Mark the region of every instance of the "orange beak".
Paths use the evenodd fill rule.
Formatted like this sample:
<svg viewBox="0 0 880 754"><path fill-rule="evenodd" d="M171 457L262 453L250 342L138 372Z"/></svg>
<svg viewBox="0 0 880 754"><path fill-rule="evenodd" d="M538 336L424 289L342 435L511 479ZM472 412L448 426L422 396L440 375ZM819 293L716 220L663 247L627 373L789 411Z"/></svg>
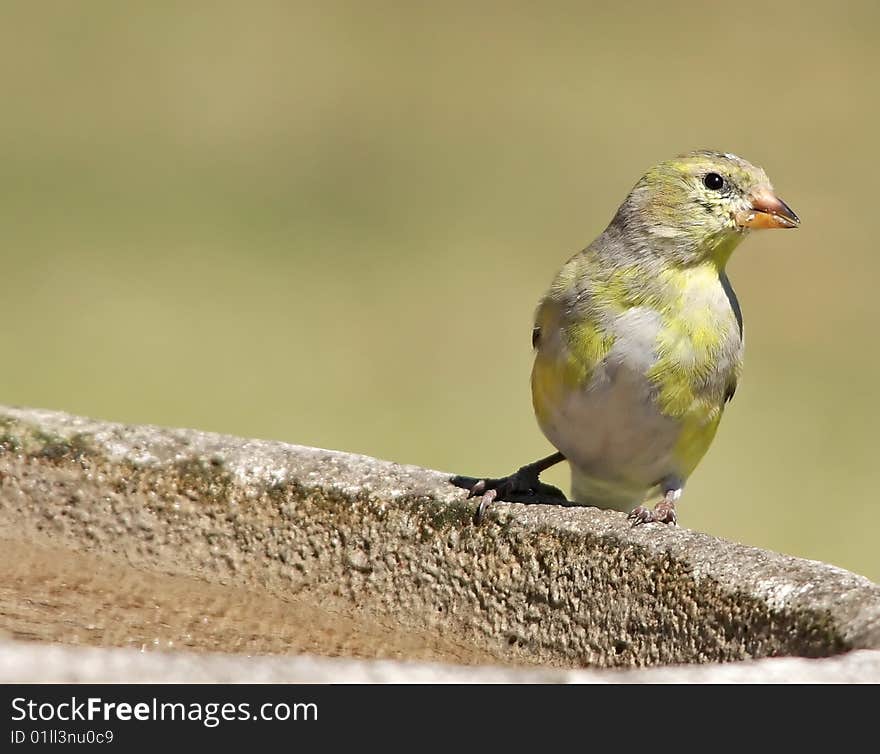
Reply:
<svg viewBox="0 0 880 754"><path fill-rule="evenodd" d="M750 196L750 208L736 214L736 221L739 226L745 228L763 229L776 228L796 228L800 223L799 218L790 207L769 189L759 189Z"/></svg>

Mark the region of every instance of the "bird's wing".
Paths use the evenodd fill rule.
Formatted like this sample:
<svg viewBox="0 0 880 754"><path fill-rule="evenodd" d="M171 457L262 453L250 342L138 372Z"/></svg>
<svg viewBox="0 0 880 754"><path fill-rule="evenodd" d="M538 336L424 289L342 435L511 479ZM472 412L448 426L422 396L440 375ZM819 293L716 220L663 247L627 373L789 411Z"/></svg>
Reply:
<svg viewBox="0 0 880 754"><path fill-rule="evenodd" d="M560 271L547 294L538 305L532 335L532 344L537 353L533 378L548 385L552 382L571 388L589 381L596 368L606 357L615 340L603 325L601 298L595 295L596 277L592 272L593 260L583 253L571 259Z"/></svg>

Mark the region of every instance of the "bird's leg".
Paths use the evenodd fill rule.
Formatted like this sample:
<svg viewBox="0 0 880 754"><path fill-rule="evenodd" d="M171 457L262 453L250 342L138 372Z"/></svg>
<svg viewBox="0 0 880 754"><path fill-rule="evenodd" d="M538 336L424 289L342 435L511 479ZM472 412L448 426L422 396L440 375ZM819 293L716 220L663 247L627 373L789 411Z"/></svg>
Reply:
<svg viewBox="0 0 880 754"><path fill-rule="evenodd" d="M493 502L522 502L524 497L529 502L536 502L528 499L540 496L542 501L568 503L565 496L558 488L540 482L539 477L541 473L565 459L561 453L557 452L547 457L523 466L513 473L505 477L497 478L475 479L457 476L452 479L452 483L469 491L468 498L482 497L473 520L478 526L482 521L486 512Z"/></svg>
<svg viewBox="0 0 880 754"><path fill-rule="evenodd" d="M663 484L664 498L652 509L640 505L628 514L628 519L633 522L632 526L653 522L677 525L677 517L675 504L682 494L683 486L680 480L670 480L669 484Z"/></svg>

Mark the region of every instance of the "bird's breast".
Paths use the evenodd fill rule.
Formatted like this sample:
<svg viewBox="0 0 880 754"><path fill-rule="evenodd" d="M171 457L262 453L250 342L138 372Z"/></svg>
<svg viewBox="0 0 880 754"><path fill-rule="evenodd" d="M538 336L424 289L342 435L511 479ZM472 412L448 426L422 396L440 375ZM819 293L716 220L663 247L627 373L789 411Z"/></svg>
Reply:
<svg viewBox="0 0 880 754"><path fill-rule="evenodd" d="M743 342L738 317L716 270L709 266L694 270L669 272L670 286L678 293L658 312L659 321L654 338L653 362L646 374L657 391L657 402L664 414L681 417L696 410L707 410L721 407L732 383L736 382L742 363Z"/></svg>
<svg viewBox="0 0 880 754"><path fill-rule="evenodd" d="M718 424L731 381L735 382L741 358L742 343L736 317L716 272L691 271L685 276L670 275L667 284L669 295L662 301L640 306L596 308L574 320L545 316L532 378L533 400L542 431L578 470L595 477L614 479L649 486L670 472L686 477L708 448Z"/></svg>

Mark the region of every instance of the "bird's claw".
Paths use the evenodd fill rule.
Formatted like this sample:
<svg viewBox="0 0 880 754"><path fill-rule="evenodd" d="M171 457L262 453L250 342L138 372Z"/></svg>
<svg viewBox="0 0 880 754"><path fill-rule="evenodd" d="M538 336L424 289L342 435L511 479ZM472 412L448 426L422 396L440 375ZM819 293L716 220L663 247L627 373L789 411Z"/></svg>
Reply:
<svg viewBox="0 0 880 754"><path fill-rule="evenodd" d="M467 490L467 499L481 498L474 516L474 523L478 525L483 521L488 510L494 502L542 502L564 504L568 502L565 496L558 488L540 482L537 473L527 467L525 467L506 477L478 479L463 477L455 477L451 480L454 484Z"/></svg>
<svg viewBox="0 0 880 754"><path fill-rule="evenodd" d="M481 498L474 516L474 525L480 525L483 521L488 510L496 500L503 500L508 495L515 492L531 493L531 489L522 489L517 487L518 476L514 475L498 479L482 479L477 481L469 491L467 499L471 499L477 497Z"/></svg>
<svg viewBox="0 0 880 754"><path fill-rule="evenodd" d="M674 502L667 500L663 500L655 506L653 510L641 505L637 507L627 515L628 520L633 521L632 526L634 527L642 524L654 522L668 524L677 525L677 516Z"/></svg>
<svg viewBox="0 0 880 754"><path fill-rule="evenodd" d="M468 491L467 499L481 497L474 516L474 522L477 526L484 520L487 510L496 501L531 503L540 502L561 504L565 505L570 503L558 488L540 482L540 474L547 469L565 459L561 453L557 452L543 459L521 467L515 472L505 477L481 479L456 475L449 480L452 484Z"/></svg>
<svg viewBox="0 0 880 754"><path fill-rule="evenodd" d="M491 505L496 499L498 495L498 490L494 489L490 489L483 494L474 516L474 521L475 525L481 525L487 511ZM474 496L472 493L469 498Z"/></svg>
<svg viewBox="0 0 880 754"><path fill-rule="evenodd" d="M481 479L476 482L470 489L466 499L471 499L475 497L480 496L486 493L487 487L487 479Z"/></svg>

